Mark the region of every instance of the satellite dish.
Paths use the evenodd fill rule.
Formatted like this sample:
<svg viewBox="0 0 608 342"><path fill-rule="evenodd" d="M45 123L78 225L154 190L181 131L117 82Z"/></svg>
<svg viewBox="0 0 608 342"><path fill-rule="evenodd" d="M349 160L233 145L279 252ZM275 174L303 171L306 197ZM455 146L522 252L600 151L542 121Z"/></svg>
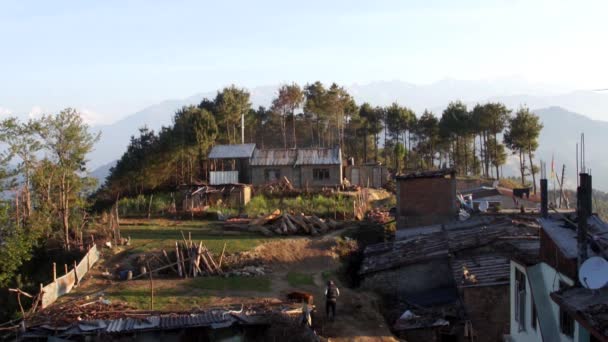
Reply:
<svg viewBox="0 0 608 342"><path fill-rule="evenodd" d="M608 284L608 261L601 257L595 256L586 260L581 266L579 272L579 280L583 286L589 289L593 290L602 288Z"/></svg>

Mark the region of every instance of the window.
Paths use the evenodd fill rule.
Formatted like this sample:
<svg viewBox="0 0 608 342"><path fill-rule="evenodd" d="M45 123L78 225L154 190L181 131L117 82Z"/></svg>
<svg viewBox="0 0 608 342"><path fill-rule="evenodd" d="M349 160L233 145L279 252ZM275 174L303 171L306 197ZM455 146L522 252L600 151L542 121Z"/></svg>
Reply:
<svg viewBox="0 0 608 342"><path fill-rule="evenodd" d="M280 169L265 169L264 172L265 181L270 182L276 181L280 179L281 175Z"/></svg>
<svg viewBox="0 0 608 342"><path fill-rule="evenodd" d="M560 307L559 313L560 323L560 332L565 335L570 337L574 337L574 321L572 317L565 311ZM570 286L561 280L559 283L559 289L561 290Z"/></svg>
<svg viewBox="0 0 608 342"><path fill-rule="evenodd" d="M515 301L514 319L518 324L519 331L525 331L525 323L526 301L526 277L519 269L515 269L514 299Z"/></svg>
<svg viewBox="0 0 608 342"><path fill-rule="evenodd" d="M314 170L313 168L313 179L316 180L323 180L328 179L330 178L329 173L329 169L319 169L315 168Z"/></svg>
<svg viewBox="0 0 608 342"><path fill-rule="evenodd" d="M536 306L532 300L532 308L531 321L531 325L534 330L538 329L537 328L537 318L538 320Z"/></svg>

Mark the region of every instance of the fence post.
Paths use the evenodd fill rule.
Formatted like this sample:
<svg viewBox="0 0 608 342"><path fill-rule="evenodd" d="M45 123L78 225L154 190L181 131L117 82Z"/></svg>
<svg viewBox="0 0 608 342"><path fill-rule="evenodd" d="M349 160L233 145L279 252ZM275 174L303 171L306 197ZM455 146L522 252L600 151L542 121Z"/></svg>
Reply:
<svg viewBox="0 0 608 342"><path fill-rule="evenodd" d="M64 268L66 276L68 273L68 268L67 264L64 264Z"/></svg>
<svg viewBox="0 0 608 342"><path fill-rule="evenodd" d="M91 249L89 247L89 251L88 249L86 256L87 260L87 273L90 269L90 262L89 257Z"/></svg>
<svg viewBox="0 0 608 342"><path fill-rule="evenodd" d="M74 265L75 281L75 285L78 285L79 283L79 276L77 272L77 263L78 262L74 261Z"/></svg>
<svg viewBox="0 0 608 342"><path fill-rule="evenodd" d="M55 282L57 277L56 274L56 264L54 261L52 264L53 280Z"/></svg>

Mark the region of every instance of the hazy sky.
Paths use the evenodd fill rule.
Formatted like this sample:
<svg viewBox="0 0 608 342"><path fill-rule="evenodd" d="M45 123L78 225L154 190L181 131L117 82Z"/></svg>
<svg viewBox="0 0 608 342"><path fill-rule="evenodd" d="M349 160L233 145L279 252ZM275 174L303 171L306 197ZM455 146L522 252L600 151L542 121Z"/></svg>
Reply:
<svg viewBox="0 0 608 342"><path fill-rule="evenodd" d="M0 5L0 113L35 113L71 106L80 108L95 121L110 121L165 99L185 97L233 83L244 86L270 85L290 81L304 82L318 80L347 84L386 80L400 80L416 83L430 83L444 78L467 79L487 79L518 76L530 81L563 86L570 89L608 88L608 1L602 1L352 1L125 1L11 1L1 0Z"/></svg>

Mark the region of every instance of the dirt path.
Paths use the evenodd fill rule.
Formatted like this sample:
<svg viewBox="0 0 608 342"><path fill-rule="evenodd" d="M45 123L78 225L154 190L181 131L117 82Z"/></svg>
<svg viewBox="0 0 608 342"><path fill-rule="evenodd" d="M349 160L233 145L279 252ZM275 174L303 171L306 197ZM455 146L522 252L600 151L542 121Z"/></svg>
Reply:
<svg viewBox="0 0 608 342"><path fill-rule="evenodd" d="M333 322L326 319L325 312L324 293L327 275L335 273L340 266L339 258L335 250L336 245L334 237L329 236L318 239L294 239L278 241L265 244L256 248L255 253L269 262L273 267L273 292L283 298L289 292L296 290L306 291L313 294L316 307L313 317L313 327L319 335L331 341L399 341L393 337L379 310L377 297L373 294L358 290L349 289L337 280L333 278L340 290L340 296L338 300L336 318ZM290 286L286 279L287 273L295 271L313 275L314 285L301 285L296 287Z"/></svg>

